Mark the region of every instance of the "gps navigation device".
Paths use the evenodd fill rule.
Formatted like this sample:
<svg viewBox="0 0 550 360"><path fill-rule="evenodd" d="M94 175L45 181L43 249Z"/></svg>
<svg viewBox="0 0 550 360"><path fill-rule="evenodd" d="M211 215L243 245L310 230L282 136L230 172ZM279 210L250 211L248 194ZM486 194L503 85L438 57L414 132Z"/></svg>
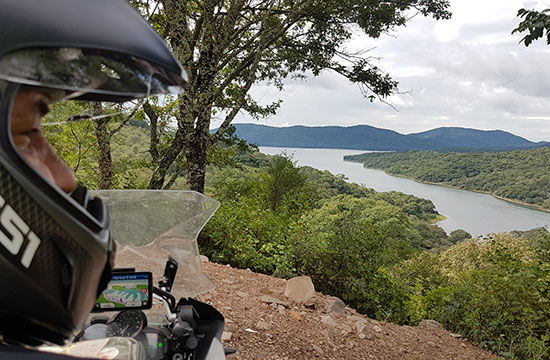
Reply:
<svg viewBox="0 0 550 360"><path fill-rule="evenodd" d="M107 287L98 298L94 306L93 312L129 310L144 309L150 309L152 305L152 295L153 289L151 272L125 272L115 271Z"/></svg>

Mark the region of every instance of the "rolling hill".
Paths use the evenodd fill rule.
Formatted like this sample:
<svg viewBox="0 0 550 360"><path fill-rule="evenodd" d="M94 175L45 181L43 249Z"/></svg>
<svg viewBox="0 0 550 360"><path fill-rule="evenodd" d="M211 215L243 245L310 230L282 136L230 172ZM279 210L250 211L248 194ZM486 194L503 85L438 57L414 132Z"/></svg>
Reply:
<svg viewBox="0 0 550 360"><path fill-rule="evenodd" d="M510 133L499 130L486 131L473 129L452 127L440 128L418 133L405 135L392 130L378 128L367 125L362 125L346 127L335 126L317 127L296 126L286 127L272 127L264 125L248 124L234 124L237 137L259 146L313 148L325 148L390 151L425 150L449 150L460 151L483 150L511 150L550 146L549 142L542 142L536 143Z"/></svg>

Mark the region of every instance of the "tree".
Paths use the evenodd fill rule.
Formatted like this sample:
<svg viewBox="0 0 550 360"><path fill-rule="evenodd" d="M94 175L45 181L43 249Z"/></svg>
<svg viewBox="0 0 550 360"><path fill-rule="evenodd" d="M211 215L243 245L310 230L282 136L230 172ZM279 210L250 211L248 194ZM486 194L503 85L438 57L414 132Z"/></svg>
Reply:
<svg viewBox="0 0 550 360"><path fill-rule="evenodd" d="M517 28L512 31L512 34L528 31L528 34L523 37L520 42L524 42L525 46L529 46L534 41L546 35L547 44L550 45L550 14L549 16L550 9L546 9L540 12L538 11L523 9L523 8L518 11L517 17L524 18L520 23Z"/></svg>
<svg viewBox="0 0 550 360"><path fill-rule="evenodd" d="M150 20L155 28L164 36L189 75L189 85L185 93L178 98L177 129L170 145L159 157L159 161L149 184L149 188L162 188L170 165L184 152L186 159L188 188L200 191L204 188L205 165L208 149L220 139L238 113L244 111L256 118L273 115L279 107L279 101L264 106L248 94L253 84L266 81L282 90L284 79L290 77L304 78L307 72L315 76L326 70L335 71L359 86L363 94L369 99L383 98L397 91L397 83L373 64L372 59L363 52L353 53L344 46L354 32L360 31L374 38L405 24L416 13L440 19L450 18L449 0L235 0L231 1L213 0L133 0L133 4ZM218 118L222 121L216 133L210 134L210 125L213 118Z"/></svg>

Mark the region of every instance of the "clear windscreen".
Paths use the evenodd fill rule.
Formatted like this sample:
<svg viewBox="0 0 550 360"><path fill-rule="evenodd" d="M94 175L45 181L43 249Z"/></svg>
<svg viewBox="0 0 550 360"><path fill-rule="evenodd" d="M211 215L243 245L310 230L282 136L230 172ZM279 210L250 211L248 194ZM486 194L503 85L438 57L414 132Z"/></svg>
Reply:
<svg viewBox="0 0 550 360"><path fill-rule="evenodd" d="M218 202L202 194L190 191L142 190L99 190L91 193L105 200L109 208L113 238L117 244L115 263L116 268L133 268L137 271L151 271L153 275L153 284L157 284L159 279L163 274L166 262L170 256L177 261L179 266L171 294L177 297L194 297L214 289L214 283L203 274L197 242L199 232L219 206Z"/></svg>

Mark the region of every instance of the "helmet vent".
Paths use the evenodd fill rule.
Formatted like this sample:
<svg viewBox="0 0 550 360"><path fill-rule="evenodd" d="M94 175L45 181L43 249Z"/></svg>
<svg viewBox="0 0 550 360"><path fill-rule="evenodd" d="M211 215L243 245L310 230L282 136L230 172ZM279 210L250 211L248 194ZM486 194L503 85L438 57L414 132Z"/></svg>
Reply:
<svg viewBox="0 0 550 360"><path fill-rule="evenodd" d="M69 294L72 283L72 267L68 262L64 261L61 267L60 274L61 272L61 283L62 287L68 292L64 295L68 296Z"/></svg>

